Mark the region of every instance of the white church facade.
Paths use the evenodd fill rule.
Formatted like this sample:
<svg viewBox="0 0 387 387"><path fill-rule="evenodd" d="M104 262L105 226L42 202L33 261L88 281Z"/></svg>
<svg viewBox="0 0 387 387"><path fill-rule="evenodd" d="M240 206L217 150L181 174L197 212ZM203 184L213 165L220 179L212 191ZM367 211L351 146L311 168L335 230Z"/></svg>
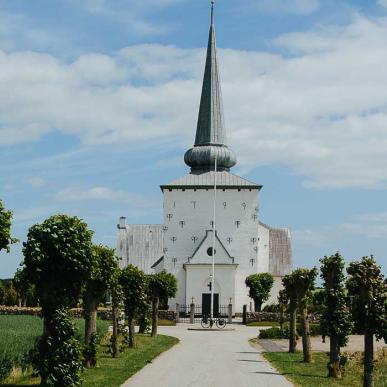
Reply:
<svg viewBox="0 0 387 387"><path fill-rule="evenodd" d="M275 302L280 289L282 277L290 272L292 267L291 239L289 228L273 228L261 222L259 215L259 197L262 186L249 181L230 172L237 161L234 153L227 145L224 121L216 46L213 12L213 6L205 70L195 142L194 146L184 155L184 161L191 169L190 173L169 183L161 185L164 202L164 219L161 225L131 225L126 223L126 217L121 217L118 226L117 254L122 258L121 266L132 264L149 273L165 270L175 275L178 281L178 292L175 299L169 301L170 308L174 308L175 303L188 304L193 300L207 310L210 302L211 286L214 286L214 306L232 303L234 312L241 312L244 304L251 305L245 280L248 275L265 272L271 273L275 279L269 303ZM215 279L212 282L212 251L214 247ZM214 226L214 186L216 180L216 220Z"/></svg>

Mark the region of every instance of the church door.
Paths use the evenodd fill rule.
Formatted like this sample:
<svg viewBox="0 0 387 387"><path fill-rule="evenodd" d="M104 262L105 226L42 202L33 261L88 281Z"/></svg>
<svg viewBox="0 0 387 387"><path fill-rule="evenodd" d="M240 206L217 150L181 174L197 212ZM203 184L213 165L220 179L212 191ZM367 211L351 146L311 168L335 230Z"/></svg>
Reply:
<svg viewBox="0 0 387 387"><path fill-rule="evenodd" d="M203 293L202 296L202 314L210 316L211 310L211 293ZM219 294L214 294L214 317L218 317L219 315Z"/></svg>

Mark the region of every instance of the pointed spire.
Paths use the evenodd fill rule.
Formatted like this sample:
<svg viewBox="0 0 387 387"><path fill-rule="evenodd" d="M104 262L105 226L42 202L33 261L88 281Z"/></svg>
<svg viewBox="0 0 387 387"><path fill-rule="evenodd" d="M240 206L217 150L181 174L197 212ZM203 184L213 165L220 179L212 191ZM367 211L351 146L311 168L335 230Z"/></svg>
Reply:
<svg viewBox="0 0 387 387"><path fill-rule="evenodd" d="M216 48L216 39L214 23L214 0L211 3L211 23L210 27L206 61L200 106L195 143L195 145L216 144L226 144L226 139L221 90L218 64Z"/></svg>
<svg viewBox="0 0 387 387"><path fill-rule="evenodd" d="M205 68L199 112L194 148L190 149L185 156L185 161L187 165L191 166L192 171L197 170L210 170L214 168L215 156L217 160L219 170L227 170L236 164L236 158L232 151L227 148L226 133L224 122L224 116L218 63L217 56L215 30L214 23L214 0L211 0L211 23L210 27Z"/></svg>

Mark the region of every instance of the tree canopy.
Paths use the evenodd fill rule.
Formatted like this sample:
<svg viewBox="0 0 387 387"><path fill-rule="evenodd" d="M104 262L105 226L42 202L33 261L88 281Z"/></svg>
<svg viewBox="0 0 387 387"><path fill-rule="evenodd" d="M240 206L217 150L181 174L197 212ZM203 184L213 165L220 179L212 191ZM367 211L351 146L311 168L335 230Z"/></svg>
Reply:
<svg viewBox="0 0 387 387"><path fill-rule="evenodd" d="M8 210L5 209L2 201L0 199L0 251L5 250L9 253L11 244L18 242L18 240L14 238L11 237L11 230L12 212Z"/></svg>
<svg viewBox="0 0 387 387"><path fill-rule="evenodd" d="M76 303L89 273L92 269L93 256L91 239L93 234L88 228L87 224L78 218L64 215L56 215L47 219L41 224L37 224L28 229L27 242L23 243L24 261L25 269L29 279L35 284L39 299L43 309L47 308L70 307Z"/></svg>
<svg viewBox="0 0 387 387"><path fill-rule="evenodd" d="M320 260L321 264L321 276L324 288L323 293L323 298L322 319L321 324L323 333L330 337L330 360L328 364L329 377L341 378L342 368L340 361L340 348L345 346L348 341L348 337L352 330L353 325L351 319L350 311L348 307L346 292L344 286L345 277L344 273L345 263L343 258L338 252L334 255L330 256L326 256Z"/></svg>
<svg viewBox="0 0 387 387"><path fill-rule="evenodd" d="M262 305L264 302L268 300L270 296L270 292L274 282L273 276L269 273L261 273L257 274L253 274L248 276L245 281L246 286L249 287L249 296L253 299L255 303L255 307L256 311L261 311Z"/></svg>

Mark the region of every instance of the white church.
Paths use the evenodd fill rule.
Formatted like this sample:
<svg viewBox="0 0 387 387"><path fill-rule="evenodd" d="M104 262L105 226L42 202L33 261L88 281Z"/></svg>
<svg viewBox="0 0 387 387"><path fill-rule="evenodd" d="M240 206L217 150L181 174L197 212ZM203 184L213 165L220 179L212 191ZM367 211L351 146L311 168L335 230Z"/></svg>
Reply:
<svg viewBox="0 0 387 387"><path fill-rule="evenodd" d="M234 312L242 312L243 304L252 305L245 282L246 277L251 274L265 272L271 273L275 279L269 303L277 302L277 296L280 289L282 277L292 270L292 260L290 230L286 228L273 228L261 222L259 216L259 196L262 186L229 172L237 163L236 156L227 144L218 65L214 24L214 11L212 6L210 31L202 92L194 146L185 153L184 160L191 170L188 174L169 183L161 185L164 203L164 223L155 225L128 225L125 217L121 217L118 226L117 255L122 258L121 267L131 264L136 266L148 274L165 270L175 275L178 281L178 292L175 299L169 301L170 308L174 308L175 303L188 304L193 300L197 304L201 304L203 309L209 311L211 299L211 287L214 286L214 311L220 305L232 303ZM212 249L214 249L215 270L214 281L212 285ZM214 226L214 193L216 181L216 220Z"/></svg>

